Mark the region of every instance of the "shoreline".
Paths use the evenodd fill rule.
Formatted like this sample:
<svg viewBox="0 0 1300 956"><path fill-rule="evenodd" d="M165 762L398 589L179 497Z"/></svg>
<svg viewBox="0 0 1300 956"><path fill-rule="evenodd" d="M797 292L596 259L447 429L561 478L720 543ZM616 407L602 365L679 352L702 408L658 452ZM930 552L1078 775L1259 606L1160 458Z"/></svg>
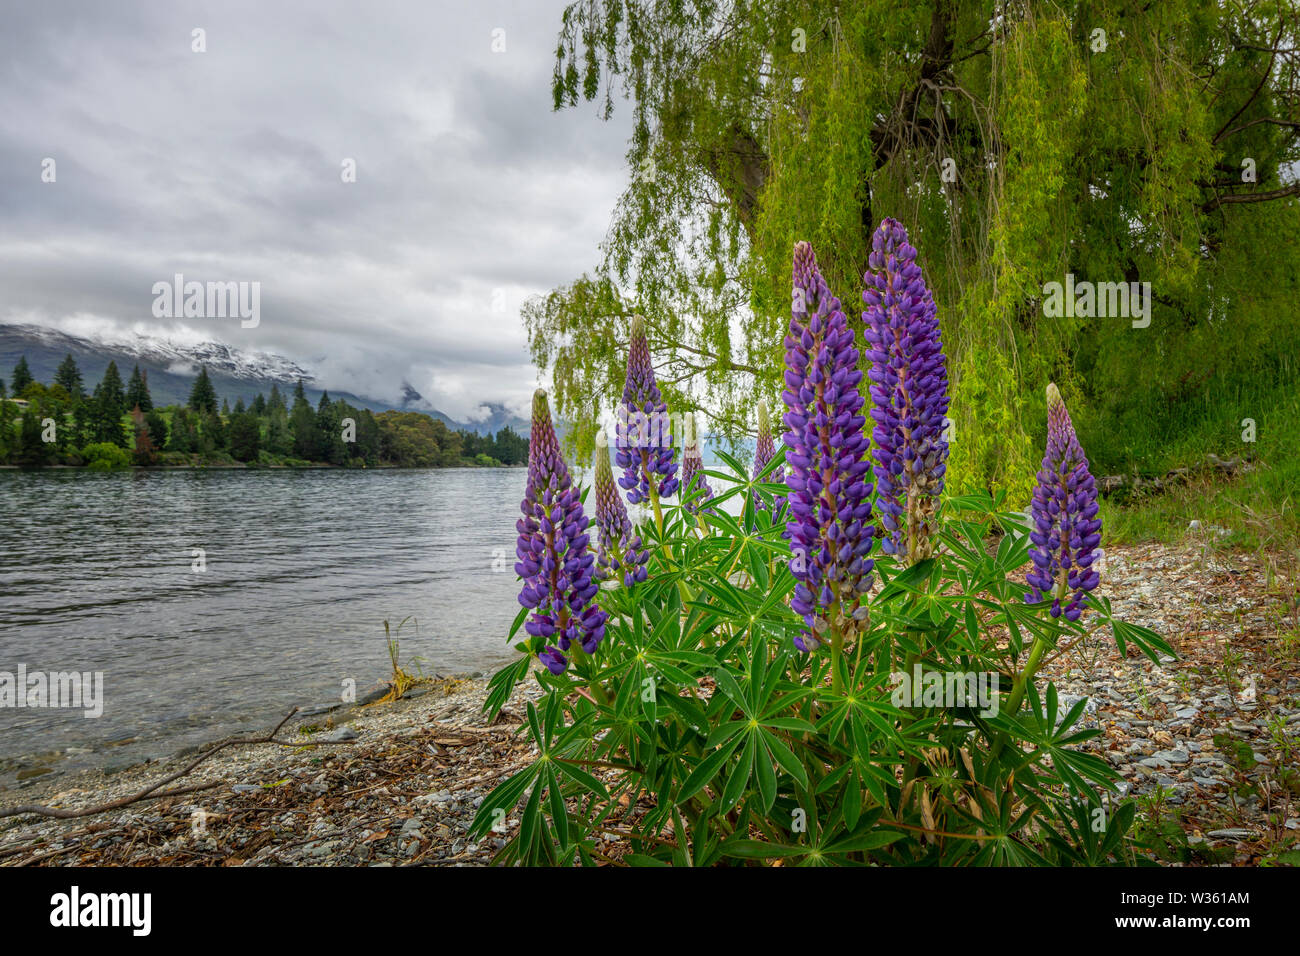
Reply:
<svg viewBox="0 0 1300 956"><path fill-rule="evenodd" d="M373 467L347 467L325 463L313 463L306 465L287 465L281 464L267 465L243 463L213 463L211 464L155 465L146 466L128 465L113 469L93 470L85 465L56 464L31 467L9 464L0 464L0 471L15 471L27 473L36 473L48 471L83 471L96 474L107 474L131 472L153 472L199 470L293 471L329 470L345 472L357 472L391 470L411 471L416 470L493 470L526 469L527 464L505 465L407 466L399 465L377 465Z"/></svg>
<svg viewBox="0 0 1300 956"><path fill-rule="evenodd" d="M1121 795L1136 798L1139 831L1153 841L1163 866L1289 864L1300 840L1300 772L1295 755L1300 742L1300 646L1279 628L1273 607L1286 586L1257 554L1212 551L1188 544L1117 546L1108 549L1102 594L1112 599L1118 616L1166 634L1179 656L1157 664L1118 649L1108 632L1071 646L1043 664L1041 678L1055 682L1064 707L1087 696L1082 726L1101 732L1078 747L1107 762L1118 775ZM483 677L436 680L410 699L297 713L280 737L308 728L303 742L339 740L310 749L257 743L221 751L174 787L217 781L211 789L70 820L25 816L0 820L0 865L486 865L518 823L517 811L506 820L506 831L474 844L466 834L478 805L491 788L531 760L532 746L519 732L527 701L542 695L532 678L518 685L497 722L489 724L481 709L488 681ZM193 759L179 755L109 774L94 770L1 792L0 805L39 803L69 808L97 805L138 791Z"/></svg>
<svg viewBox="0 0 1300 956"><path fill-rule="evenodd" d="M37 864L74 865L485 865L504 842L498 836L472 844L466 834L481 799L528 758L532 747L516 735L525 701L541 694L532 681L521 683L494 725L482 710L488 678L446 677L415 686L402 699L303 709L283 723L278 739L301 737L304 746L243 742L217 752L165 790L215 784L194 792L145 800L99 814L67 819L28 815L0 819L0 866ZM114 771L93 768L0 791L0 808L35 805L71 810L102 805L134 794L187 766L220 740ZM242 736L266 736L270 726ZM148 832L142 844L132 837Z"/></svg>

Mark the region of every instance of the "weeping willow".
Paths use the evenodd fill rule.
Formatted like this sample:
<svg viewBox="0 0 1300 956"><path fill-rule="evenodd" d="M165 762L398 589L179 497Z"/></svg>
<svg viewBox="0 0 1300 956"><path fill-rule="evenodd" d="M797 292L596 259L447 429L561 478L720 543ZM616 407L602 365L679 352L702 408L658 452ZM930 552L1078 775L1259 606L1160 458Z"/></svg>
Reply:
<svg viewBox="0 0 1300 956"><path fill-rule="evenodd" d="M1043 385L1055 380L1079 412L1079 431L1117 467L1124 464L1123 422L1152 422L1212 376L1228 382L1269 369L1292 369L1300 257L1300 20L1295 3L1132 2L1042 3L639 0L579 0L566 9L559 27L553 87L557 110L593 101L604 116L627 107L635 120L627 156L630 175L595 263L575 282L527 302L524 315L534 360L552 379L556 409L569 423L570 449L585 458L619 390L629 315L643 313L668 406L703 413L712 429L735 441L754 433L758 400L777 401L789 308L791 250L798 239L813 242L827 280L860 331L862 282L872 230L887 215L906 223L936 301L953 381L950 489L1005 489L1023 499L1034 474L1031 433L1043 416ZM1150 283L1150 323L1140 328L1127 316L1082 316L1044 308L1045 287L1068 276L1083 283Z"/></svg>

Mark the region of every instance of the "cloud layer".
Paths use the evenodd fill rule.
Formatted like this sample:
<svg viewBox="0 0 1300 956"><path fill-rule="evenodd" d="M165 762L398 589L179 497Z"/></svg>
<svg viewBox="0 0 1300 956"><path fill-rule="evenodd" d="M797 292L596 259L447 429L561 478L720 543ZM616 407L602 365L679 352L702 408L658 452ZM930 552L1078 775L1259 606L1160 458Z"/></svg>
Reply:
<svg viewBox="0 0 1300 956"><path fill-rule="evenodd" d="M488 400L524 410L538 375L530 364L518 309L524 300L589 270L625 179L626 112L603 124L592 110L550 112L551 57L565 0L506 2L97 3L52 1L9 10L0 43L5 72L0 88L0 321L217 340L242 348L282 353L316 370L323 385L393 399L405 379L441 410L461 418ZM152 285L179 273L197 281L261 282L261 324L244 330L237 319L154 319ZM42 182L44 159L55 160L56 182ZM344 161L355 161L356 183L342 182ZM192 51L194 29L203 29L206 52Z"/></svg>

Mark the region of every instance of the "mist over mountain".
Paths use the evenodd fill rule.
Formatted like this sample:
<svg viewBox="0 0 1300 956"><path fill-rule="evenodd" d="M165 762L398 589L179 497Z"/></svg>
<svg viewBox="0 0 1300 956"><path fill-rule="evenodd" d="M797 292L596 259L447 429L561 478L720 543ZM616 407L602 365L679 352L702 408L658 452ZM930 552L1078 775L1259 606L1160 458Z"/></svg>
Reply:
<svg viewBox="0 0 1300 956"><path fill-rule="evenodd" d="M7 380L20 357L25 355L35 380L52 382L59 363L70 353L77 363L88 391L99 381L110 361L115 361L124 380L135 363L146 373L153 401L158 405L185 404L200 366L206 366L219 398L228 400L232 407L239 398L249 404L259 392L268 396L273 384L287 395L301 378L309 401L315 406L323 391L310 369L282 355L234 348L214 341L190 346L144 335L116 340L83 337L36 325L0 324L0 376ZM458 421L432 407L412 386L403 382L401 403L397 404L330 388L329 396L375 412L391 410L424 412L452 427L489 435L507 426L526 436L529 426L500 403L483 402L475 421Z"/></svg>

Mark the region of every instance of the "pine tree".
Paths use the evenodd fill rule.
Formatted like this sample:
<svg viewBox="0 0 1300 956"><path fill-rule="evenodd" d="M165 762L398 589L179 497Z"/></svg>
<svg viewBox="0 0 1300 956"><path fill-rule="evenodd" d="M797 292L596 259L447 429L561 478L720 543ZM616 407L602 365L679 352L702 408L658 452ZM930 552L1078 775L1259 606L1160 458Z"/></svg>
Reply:
<svg viewBox="0 0 1300 956"><path fill-rule="evenodd" d="M165 419L156 409L152 409L145 415L145 426L148 430L153 446L158 449L168 447L168 431Z"/></svg>
<svg viewBox="0 0 1300 956"><path fill-rule="evenodd" d="M200 372L192 387L188 402L189 408L200 413L208 412L215 413L217 409L217 398L214 387L206 370L206 366L201 366Z"/></svg>
<svg viewBox="0 0 1300 956"><path fill-rule="evenodd" d="M65 358L58 367L54 380L55 384L62 385L73 399L78 399L84 395L84 387L80 370L71 354L67 354Z"/></svg>
<svg viewBox="0 0 1300 956"><path fill-rule="evenodd" d="M166 447L170 451L186 454L191 454L198 450L197 432L194 423L194 418L186 408L180 406L173 414L170 432Z"/></svg>
<svg viewBox="0 0 1300 956"><path fill-rule="evenodd" d="M42 439L40 421L30 408L24 410L21 421L17 459L17 464L24 467L41 467L46 464L52 449Z"/></svg>
<svg viewBox="0 0 1300 956"><path fill-rule="evenodd" d="M293 437L292 452L295 457L307 460L316 460L318 445L316 414L308 403L304 399L295 403L289 419Z"/></svg>
<svg viewBox="0 0 1300 956"><path fill-rule="evenodd" d="M118 411L118 415L124 414L127 409L125 391L120 375L115 362L110 361L100 382L99 389Z"/></svg>
<svg viewBox="0 0 1300 956"><path fill-rule="evenodd" d="M267 402L260 391L248 409L255 415L260 417L266 414Z"/></svg>
<svg viewBox="0 0 1300 956"><path fill-rule="evenodd" d="M126 391L126 403L128 407L138 407L143 413L152 410L153 406L147 383L147 374L142 374L138 364L133 369Z"/></svg>
<svg viewBox="0 0 1300 956"><path fill-rule="evenodd" d="M347 449L342 439L341 428L341 413L338 404L331 402L327 392L323 392L318 406L316 419L317 443L316 453L319 460L335 464L341 464L347 459Z"/></svg>
<svg viewBox="0 0 1300 956"><path fill-rule="evenodd" d="M267 403L267 407L268 411L278 409L288 412L288 406L277 384L273 383L271 393Z"/></svg>
<svg viewBox="0 0 1300 956"><path fill-rule="evenodd" d="M202 434L205 453L224 450L228 448L228 435L226 427L220 415L216 412L209 412L204 416Z"/></svg>
<svg viewBox="0 0 1300 956"><path fill-rule="evenodd" d="M124 388L115 362L110 361L100 382L97 386L93 395L91 413L93 438L97 442L110 442L125 448L131 445L121 419L126 412Z"/></svg>
<svg viewBox="0 0 1300 956"><path fill-rule="evenodd" d="M231 456L242 462L248 462L257 459L260 445L260 425L257 417L245 411L236 411L232 418L229 428L229 443Z"/></svg>
<svg viewBox="0 0 1300 956"><path fill-rule="evenodd" d="M15 366L11 378L12 395L16 398L21 397L22 393L34 380L29 368L25 355L22 355Z"/></svg>
<svg viewBox="0 0 1300 956"><path fill-rule="evenodd" d="M293 446L287 413L282 410L277 410L268 416L267 433L265 445L268 452L278 455L288 455L292 450Z"/></svg>

